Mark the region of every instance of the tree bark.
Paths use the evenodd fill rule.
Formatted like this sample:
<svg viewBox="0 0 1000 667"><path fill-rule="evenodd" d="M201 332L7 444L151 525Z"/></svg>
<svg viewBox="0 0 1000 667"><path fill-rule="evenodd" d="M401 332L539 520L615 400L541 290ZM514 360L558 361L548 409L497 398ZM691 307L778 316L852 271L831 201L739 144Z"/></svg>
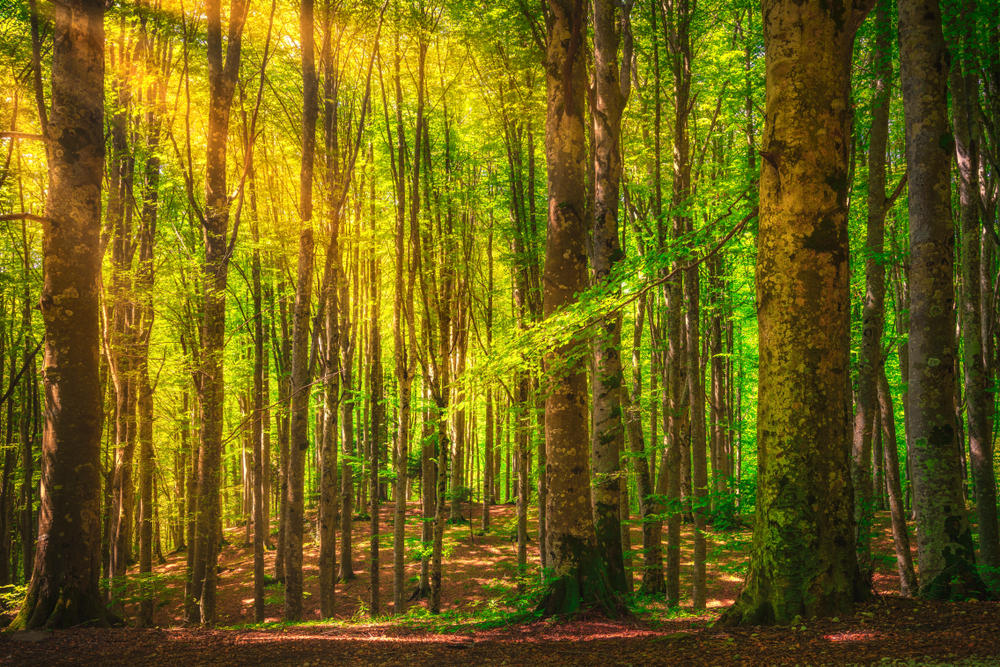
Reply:
<svg viewBox="0 0 1000 667"><path fill-rule="evenodd" d="M229 193L227 187L226 155L232 101L239 70L242 35L246 14L246 0L230 0L228 35L223 49L221 0L206 0L205 14L207 18L206 39L209 81L208 130L206 143L205 210L202 228L205 251L202 273L204 301L203 307L200 358L202 362L199 387L202 418L199 457L192 578L192 591L198 604L198 620L209 627L215 623L217 572L221 517L219 500L222 443L224 388L223 361L225 341L225 299L230 250L229 229Z"/></svg>
<svg viewBox="0 0 1000 667"><path fill-rule="evenodd" d="M42 449L42 487L38 545L26 599L9 629L105 624L109 621L98 587L100 536L100 444L102 417L99 359L98 281L100 269L101 194L103 166L104 3L92 0L74 0L53 5L54 41L52 64L52 107L48 127L52 150L43 237L43 286L41 309L46 331L44 352L45 416Z"/></svg>
<svg viewBox="0 0 1000 667"><path fill-rule="evenodd" d="M1000 530L998 526L996 481L993 462L993 427L994 399L991 391L983 329L983 314L981 306L980 264L984 233L980 222L979 143L976 130L979 77L970 50L975 48L974 19L970 14L975 4L966 1L957 18L963 27L958 52L952 63L950 76L956 158L959 178L959 216L961 232L961 327L963 350L963 366L969 450L979 537L979 552L982 564L991 569L985 576L994 589L1000 588Z"/></svg>
<svg viewBox="0 0 1000 667"><path fill-rule="evenodd" d="M971 531L964 503L960 463L958 457L954 403L955 381L955 335L953 270L954 244L950 203L950 160L953 143L941 139L950 135L947 108L947 79L946 52L938 3L930 0L899 0L899 34L909 191L910 292L909 371L909 425L908 438L917 521L918 557L922 597L944 599L981 594L984 585L976 572Z"/></svg>
<svg viewBox="0 0 1000 667"><path fill-rule="evenodd" d="M594 99L593 120L595 197L592 240L592 262L595 284L610 283L615 264L624 256L619 240L618 225L618 201L622 168L621 141L621 119L626 101L622 88L618 59L620 36L619 17L613 0L594 0ZM620 355L621 343L621 316L615 313L603 321L593 343L593 411L592 458L594 479L592 494L597 545L604 556L610 585L616 591L625 593L626 585L621 536L620 508L622 471L620 459L624 443L621 401L623 379ZM621 18L627 22L628 6ZM625 62L626 80L630 63Z"/></svg>
<svg viewBox="0 0 1000 667"><path fill-rule="evenodd" d="M760 367L758 427L759 469L756 519L746 586L722 619L729 624L786 623L797 616L811 617L844 613L866 594L857 566L850 471L849 288L847 219L848 155L850 140L850 70L854 33L869 8L863 1L835 8L822 1L765 0L763 7L766 65L766 126L763 140L757 270Z"/></svg>
<svg viewBox="0 0 1000 667"><path fill-rule="evenodd" d="M590 467L584 434L588 432L586 373L586 363L580 356L580 339L561 346L546 358L550 384L545 407L546 482L548 490L546 510L547 540L544 547L551 578L539 606L545 615L575 613L582 607L597 607L609 614L618 614L619 603L608 580L604 561L597 545L590 499ZM543 285L543 307L546 318L573 303L586 284L586 253L584 242L586 227L586 152L584 114L585 75L584 44L586 13L583 0L548 0L546 69L547 77L546 155L548 187L548 228Z"/></svg>

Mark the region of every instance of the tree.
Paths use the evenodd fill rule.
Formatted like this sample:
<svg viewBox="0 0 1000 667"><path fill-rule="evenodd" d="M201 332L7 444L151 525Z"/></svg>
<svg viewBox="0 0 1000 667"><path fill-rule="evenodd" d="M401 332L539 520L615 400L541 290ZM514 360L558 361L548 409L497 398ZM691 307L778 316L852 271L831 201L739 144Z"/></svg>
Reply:
<svg viewBox="0 0 1000 667"><path fill-rule="evenodd" d="M849 460L849 284L846 204L850 137L850 67L854 33L869 8L867 1L834 7L818 0L802 2L767 0L763 5L766 64L766 118L760 186L757 286L760 355L758 425L759 466L756 517L746 586L723 619L730 624L785 623L797 616L810 617L843 613L866 594L857 567Z"/></svg>
<svg viewBox="0 0 1000 667"><path fill-rule="evenodd" d="M983 320L990 315L982 312L981 253L984 242L984 231L980 221L980 154L977 127L976 101L979 97L979 78L970 52L975 39L974 29L973 4L965 1L956 17L963 27L957 54L953 59L950 74L956 160L959 174L958 203L961 232L961 326L969 451L979 532L979 548L982 564L994 570L1000 569L1000 530L998 526L996 480L994 471L993 432L994 398L988 387L990 378L987 354L988 345L984 345ZM1000 573L991 576L994 586L1000 584Z"/></svg>
<svg viewBox="0 0 1000 667"><path fill-rule="evenodd" d="M899 27L901 76L906 126L906 158L908 166L910 242L909 427L907 436L912 465L921 597L940 599L983 593L983 584L976 572L972 538L962 491L962 474L957 452L954 400L955 385L954 290L952 279L954 247L950 200L950 160L953 147L948 121L946 52L938 3L931 0L899 0Z"/></svg>
<svg viewBox="0 0 1000 667"><path fill-rule="evenodd" d="M875 82L868 160L867 224L865 269L866 291L862 309L862 335L858 369L857 410L854 422L852 461L852 479L854 485L859 565L867 582L871 580L873 566L871 550L871 537L874 505L870 466L873 429L882 424L885 465L887 473L893 534L903 595L915 593L916 581L910 553L908 533L902 508L894 413L890 408L891 394L880 389L881 382L886 382L882 345L885 309L885 273L884 252L885 218L893 199L886 196L886 156L889 133L892 70L891 45L890 0L881 0L876 7L874 52ZM881 401L883 397L887 402L883 411ZM892 197L902 192L897 188Z"/></svg>
<svg viewBox="0 0 1000 667"><path fill-rule="evenodd" d="M626 48L622 56L623 69L618 64L622 24L627 28L632 2L627 2L620 13L612 0L594 0L594 106L593 113L595 204L593 226L593 256L594 278L599 284L610 281L615 265L623 256L619 241L618 204L622 166L621 145L621 118L628 97L631 60L631 36L626 33ZM625 592L626 586L621 534L621 457L624 444L621 391L624 384L621 361L621 314L613 314L605 321L594 342L592 458L595 476L593 498L597 542L607 564L609 581L614 591Z"/></svg>
<svg viewBox="0 0 1000 667"><path fill-rule="evenodd" d="M548 356L549 379L545 407L546 484L548 488L546 556L552 579L538 608L548 615L574 613L584 606L596 606L611 614L617 613L617 601L609 582L602 553L597 546L590 500L590 467L584 438L579 435L587 432L585 363L581 356L579 339L559 347ZM547 79L546 155L548 186L548 228L543 285L543 308L547 317L574 302L586 281L585 220L586 194L585 180L584 101L585 88L584 41L586 14L583 0L548 0L546 69Z"/></svg>
<svg viewBox="0 0 1000 667"><path fill-rule="evenodd" d="M303 0L300 11L300 32L302 44L303 98L302 133L302 160L300 168L299 211L301 219L295 304L293 323L291 387L292 391L291 436L287 506L289 515L286 527L285 584L284 617L289 620L300 620L302 616L303 575L302 570L302 549L304 522L304 473L306 453L308 448L308 416L311 382L309 351L309 318L311 303L313 276L312 182L315 151L315 129L318 113L318 85L314 61L314 17L312 0Z"/></svg>
<svg viewBox="0 0 1000 667"><path fill-rule="evenodd" d="M42 487L38 545L28 594L10 629L106 624L110 621L98 588L100 533L100 443L102 419L99 361L98 281L100 270L101 193L104 156L103 122L104 116L104 3L96 0L74 0L53 4L54 42L52 65L52 105L46 133L53 144L43 234L43 288L41 306L46 332L44 352L46 410L42 448Z"/></svg>
<svg viewBox="0 0 1000 667"><path fill-rule="evenodd" d="M225 297L232 240L228 238L230 203L227 185L226 153L232 102L239 70L242 36L249 0L232 0L229 11L229 27L223 56L221 0L207 0L205 13L207 18L206 40L209 80L208 132L206 146L205 191L205 209L201 220L205 254L202 266L203 296L204 300L201 327L201 371L198 385L202 420L198 467L197 494L191 579L193 596L197 603L197 616L188 620L208 625L215 623L218 554L221 536L219 532L220 520L219 484L221 466L224 386L223 357L225 342Z"/></svg>

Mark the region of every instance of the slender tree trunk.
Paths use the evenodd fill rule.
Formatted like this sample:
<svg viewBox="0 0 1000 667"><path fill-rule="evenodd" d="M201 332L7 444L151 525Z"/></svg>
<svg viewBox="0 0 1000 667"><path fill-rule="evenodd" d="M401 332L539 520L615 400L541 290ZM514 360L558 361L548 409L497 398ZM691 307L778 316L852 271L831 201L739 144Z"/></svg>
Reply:
<svg viewBox="0 0 1000 667"><path fill-rule="evenodd" d="M857 409L854 419L852 458L852 479L854 492L858 561L863 578L870 583L874 567L871 550L871 539L874 505L871 464L873 435L878 412L877 378L882 366L882 336L884 320L884 266L882 258L886 207L886 155L892 75L889 0L880 0L876 14L874 62L876 79L872 104L872 118L868 159L867 232L865 267L866 275L866 292L862 308L862 329L857 382Z"/></svg>
<svg viewBox="0 0 1000 667"><path fill-rule="evenodd" d="M280 345L273 334L272 338L277 358L279 410L276 415L279 441L279 463L278 496L279 512L278 535L275 558L275 578L281 582L285 581L284 559L286 550L285 539L287 533L288 499L288 468L290 444L290 416L291 382L290 378L291 360L291 338L288 320L287 293L285 281L281 280L278 284L281 337ZM273 313L273 293L271 310Z"/></svg>
<svg viewBox="0 0 1000 667"><path fill-rule="evenodd" d="M894 410L890 391L883 366L878 377L878 396L881 412L880 424L883 432L885 465L890 509L890 515L897 566L900 578L900 591L903 596L910 597L917 593L917 580L914 570L900 480Z"/></svg>
<svg viewBox="0 0 1000 667"><path fill-rule="evenodd" d="M371 575L369 607L372 618L380 614L380 544L379 540L380 520L380 464L379 455L385 417L380 320L380 267L374 246L368 251L369 303L370 309L368 351L369 388L371 407L371 418L368 429L370 464L371 505L370 546L370 571ZM375 213L375 182L373 176L370 193L372 210L371 229L373 240L377 233L377 217ZM372 150L369 146L369 158Z"/></svg>
<svg viewBox="0 0 1000 667"><path fill-rule="evenodd" d="M263 440L268 417L265 406L269 399L265 390L267 359L264 346L265 332L263 317L263 296L261 270L259 222L254 167L250 140L248 136L246 150L249 155L248 176L250 191L252 232L254 247L251 262L251 281L253 313L253 364L251 432L253 463L253 480L252 497L253 537L254 617L257 623L263 622L265 615L265 576L264 554L265 546L269 539L269 518L267 512L267 479L269 471L269 462L264 451Z"/></svg>
<svg viewBox="0 0 1000 667"><path fill-rule="evenodd" d="M640 404L635 398L641 396L641 360L640 356L643 322L648 298L643 294L639 298L633 336L632 357L632 388L630 393L626 388L622 393L625 421L636 477L636 488L642 520L643 548L643 559L641 591L648 595L660 595L666 591L663 569L662 552L662 522L655 517L661 510L662 503L656 502L643 435Z"/></svg>
<svg viewBox="0 0 1000 667"><path fill-rule="evenodd" d="M411 390L414 368L413 350L407 345L404 328L414 337L413 292L413 268L419 248L414 247L411 230L410 255L410 271L403 273L406 260L406 190L404 168L406 153L406 142L403 131L402 110L403 102L400 73L401 56L398 41L400 35L396 32L395 74L397 135L396 183L397 193L395 263L393 323L395 370L399 391L398 424L395 447L396 482L394 492L394 613L399 614L404 611L405 579L405 524L411 408ZM423 129L424 97L424 72L427 49L426 41L422 38L418 45L417 114L415 127L411 179L411 210L418 211L421 136Z"/></svg>
<svg viewBox="0 0 1000 667"><path fill-rule="evenodd" d="M495 443L494 416L494 395L493 388L489 386L486 389L484 456L483 469L482 500L482 531L485 535L490 529L490 509L495 500L494 494L496 469L494 465L495 454L494 449L500 443ZM487 284L485 318L486 340L486 350L488 355L492 350L494 307L493 302L494 280L493 248L494 232L492 216L489 223L488 239L486 248L487 274Z"/></svg>
<svg viewBox="0 0 1000 667"><path fill-rule="evenodd" d="M993 427L994 399L991 391L983 329L983 314L981 306L980 265L984 233L980 221L979 147L976 134L977 104L979 97L979 75L970 50L975 48L974 18L970 15L976 4L966 1L960 10L958 18L964 28L958 57L953 60L950 77L956 159L959 177L959 216L961 228L962 289L960 307L966 411L968 426L969 453L975 497L981 564L991 569L985 577L994 589L1000 587L1000 531L998 527L996 482L993 460Z"/></svg>
<svg viewBox="0 0 1000 667"><path fill-rule="evenodd" d="M199 619L202 624L210 626L215 623L217 572L221 516L219 501L222 441L224 390L223 359L225 340L225 300L230 242L227 238L229 222L229 192L227 188L226 152L228 141L231 105L239 70L242 33L246 14L246 0L231 0L228 31L224 57L223 47L221 0L206 0L205 12L207 18L206 39L209 80L208 128L206 147L205 206L203 228L205 255L202 270L204 296L200 358L202 362L199 385L202 421L198 469L198 490L195 523L192 590L198 603Z"/></svg>

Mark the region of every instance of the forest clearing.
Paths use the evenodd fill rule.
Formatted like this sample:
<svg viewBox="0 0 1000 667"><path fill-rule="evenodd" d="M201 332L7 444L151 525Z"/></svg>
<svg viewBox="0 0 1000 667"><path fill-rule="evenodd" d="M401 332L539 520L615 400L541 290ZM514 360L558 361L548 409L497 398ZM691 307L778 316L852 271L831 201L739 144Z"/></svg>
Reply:
<svg viewBox="0 0 1000 667"><path fill-rule="evenodd" d="M103 664L442 664L1000 663L1000 508L996 491L1000 328L1000 0L0 0L0 662Z"/></svg>

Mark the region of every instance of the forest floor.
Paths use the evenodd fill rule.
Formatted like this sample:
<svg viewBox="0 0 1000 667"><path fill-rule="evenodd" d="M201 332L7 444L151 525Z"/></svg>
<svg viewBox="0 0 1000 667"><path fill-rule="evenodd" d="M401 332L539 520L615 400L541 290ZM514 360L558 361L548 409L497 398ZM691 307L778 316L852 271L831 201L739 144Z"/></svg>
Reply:
<svg viewBox="0 0 1000 667"><path fill-rule="evenodd" d="M411 602L403 616L369 615L368 520L354 522L354 579L338 584L335 620L320 621L316 543L306 543L304 623L281 623L282 587L274 581L267 588L266 623L253 625L252 549L243 544L243 530L230 529L220 560L218 630L185 628L181 617L185 553L171 554L156 569L157 601L156 628L80 629L0 635L0 663L23 665L81 664L88 665L356 664L389 665L508 664L512 665L669 664L692 665L766 664L931 664L1000 665L1000 602L933 603L900 598L887 516L877 518L875 597L848 616L769 628L725 628L714 626L721 610L730 604L741 586L750 530L715 531L710 537L708 611L696 615L688 608L670 610L660 601L639 599L632 618L614 621L589 616L569 621L511 622L518 611L530 610L530 592L519 596L515 581L514 507L506 505L493 508L492 530L479 535L481 506L465 506L465 516L473 516L473 524L448 526L441 616L430 616L423 600ZM382 508L380 575L383 613L391 609L391 507ZM418 550L419 519L415 503L408 514L407 531ZM682 551L682 591L688 590L689 550ZM415 554L406 565L415 588L420 565ZM126 614L136 612L128 591L122 592ZM529 562L537 561L537 540L529 542ZM641 545L640 527L632 526L632 545ZM273 575L274 550L266 552L267 571ZM690 526L685 526L684 545L690 546Z"/></svg>

